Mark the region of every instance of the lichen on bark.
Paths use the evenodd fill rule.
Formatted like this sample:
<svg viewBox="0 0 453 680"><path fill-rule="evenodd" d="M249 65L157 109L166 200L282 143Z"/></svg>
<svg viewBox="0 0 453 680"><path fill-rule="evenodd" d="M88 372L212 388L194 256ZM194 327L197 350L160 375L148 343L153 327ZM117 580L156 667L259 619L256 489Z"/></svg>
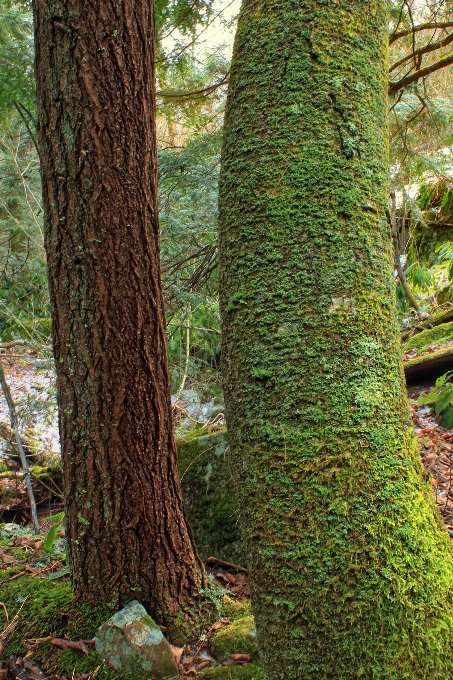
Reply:
<svg viewBox="0 0 453 680"><path fill-rule="evenodd" d="M340 1L244 0L236 36L226 113L219 200L222 357L229 437L256 622L264 669L268 680L441 678L453 676L453 654L445 642L452 633L453 554L423 474L410 425L395 310L391 236L385 214L388 205L387 48L387 3L383 0Z"/></svg>

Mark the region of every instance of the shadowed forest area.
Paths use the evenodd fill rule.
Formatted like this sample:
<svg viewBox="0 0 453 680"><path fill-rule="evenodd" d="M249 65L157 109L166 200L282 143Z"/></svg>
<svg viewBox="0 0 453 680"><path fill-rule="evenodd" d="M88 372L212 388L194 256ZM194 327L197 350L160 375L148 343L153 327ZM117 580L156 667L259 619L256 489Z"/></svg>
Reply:
<svg viewBox="0 0 453 680"><path fill-rule="evenodd" d="M453 281L453 4L448 0L303 0L97 0L2 0L0 24L0 680L145 680L195 678L239 680L453 680Z"/></svg>

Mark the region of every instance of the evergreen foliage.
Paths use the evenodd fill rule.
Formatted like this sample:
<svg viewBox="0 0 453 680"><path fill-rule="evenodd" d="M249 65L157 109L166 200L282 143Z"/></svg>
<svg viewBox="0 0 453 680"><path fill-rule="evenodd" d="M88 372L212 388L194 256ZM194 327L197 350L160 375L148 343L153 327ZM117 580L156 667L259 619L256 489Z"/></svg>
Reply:
<svg viewBox="0 0 453 680"><path fill-rule="evenodd" d="M34 111L35 103L33 68L33 24L30 0L3 0L0 14L0 124L6 125L17 105L21 105L30 111Z"/></svg>

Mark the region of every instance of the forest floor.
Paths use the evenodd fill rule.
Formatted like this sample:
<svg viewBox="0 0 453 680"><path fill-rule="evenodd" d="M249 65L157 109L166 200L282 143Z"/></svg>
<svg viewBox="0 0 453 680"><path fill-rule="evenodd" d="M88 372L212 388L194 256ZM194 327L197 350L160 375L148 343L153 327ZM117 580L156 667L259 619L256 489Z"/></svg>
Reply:
<svg viewBox="0 0 453 680"><path fill-rule="evenodd" d="M24 421L30 429L35 424L33 435L29 435L29 450L34 445L34 454L42 466L34 466L36 473L34 483L40 510L41 533L38 537L26 523L28 504L25 486L16 460L7 449L0 449L0 492L0 521L7 522L0 526L0 680L92 680L113 680L117 677L111 669L105 668L93 648L92 636L100 622L90 621L90 627L83 623L83 616L74 604L65 559L65 544L62 505L56 489L60 488L58 474L53 480L39 474L44 464L52 468L58 455L58 443L54 411L50 403L53 399L51 374L34 365L32 356L16 353L5 362L7 376ZM205 566L220 592L218 622L200 638L183 649L175 650L180 670L179 678L225 678L229 680L262 680L250 604L247 568L210 558ZM430 385L409 388L410 407L421 459L430 477L433 493L448 531L453 539L453 431L440 427L429 407L419 407L415 401L430 389ZM7 434L7 411L0 392L0 438Z"/></svg>
<svg viewBox="0 0 453 680"><path fill-rule="evenodd" d="M436 422L433 411L427 406L418 406L416 402L419 396L423 396L431 389L431 385L419 387L413 387L409 389L410 405L415 434L417 438L421 459L430 477L434 495L447 529L453 538L453 430L444 428Z"/></svg>

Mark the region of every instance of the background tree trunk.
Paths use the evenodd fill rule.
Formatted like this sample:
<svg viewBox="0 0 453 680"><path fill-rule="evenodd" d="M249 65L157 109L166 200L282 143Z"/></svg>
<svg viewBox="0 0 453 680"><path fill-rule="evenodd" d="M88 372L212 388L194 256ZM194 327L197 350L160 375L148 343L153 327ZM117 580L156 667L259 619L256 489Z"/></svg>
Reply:
<svg viewBox="0 0 453 680"><path fill-rule="evenodd" d="M386 217L389 193L387 110L387 1L244 0L235 44L225 125L220 194L220 236L222 355L228 426L237 484L258 635L266 676L270 680L453 677L453 654L447 641L453 633L452 608L453 559L449 536L443 528L422 469L411 430L403 376L394 299L392 239Z"/></svg>
<svg viewBox="0 0 453 680"><path fill-rule="evenodd" d="M35 0L36 73L46 241L60 412L60 426L65 480L67 531L75 591L99 603L123 604L137 597L158 621L167 625L187 606L187 599L196 600L206 579L184 512L172 426L163 298L160 278L156 170L155 116L154 20L152 0L96 0Z"/></svg>

